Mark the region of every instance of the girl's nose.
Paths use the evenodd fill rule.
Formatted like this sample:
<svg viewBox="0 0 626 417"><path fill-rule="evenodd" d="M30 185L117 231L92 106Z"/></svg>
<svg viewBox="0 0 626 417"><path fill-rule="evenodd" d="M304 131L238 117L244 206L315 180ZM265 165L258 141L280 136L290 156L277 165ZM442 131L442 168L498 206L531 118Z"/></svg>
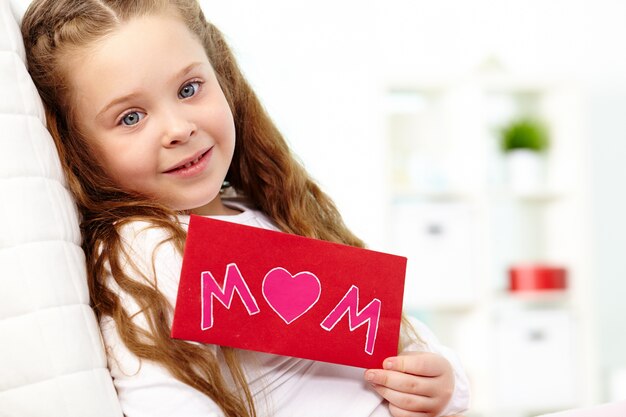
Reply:
<svg viewBox="0 0 626 417"><path fill-rule="evenodd" d="M171 115L167 121L166 128L163 135L163 146L168 147L176 146L186 142L195 134L197 129L195 124L191 121L183 117Z"/></svg>

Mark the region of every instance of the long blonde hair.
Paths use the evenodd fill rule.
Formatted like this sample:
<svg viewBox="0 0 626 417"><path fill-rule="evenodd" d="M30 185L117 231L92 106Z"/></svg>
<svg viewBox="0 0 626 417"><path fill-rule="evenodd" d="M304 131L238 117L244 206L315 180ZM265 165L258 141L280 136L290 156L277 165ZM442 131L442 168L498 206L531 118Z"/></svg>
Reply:
<svg viewBox="0 0 626 417"><path fill-rule="evenodd" d="M134 220L145 220L170 232L168 240L182 252L186 235L177 220L176 213L158 203L120 188L108 177L90 152L77 127L72 98L63 63L68 54L81 50L135 17L175 12L203 45L234 116L236 132L235 152L227 177L232 186L269 217L285 232L362 247L363 243L347 229L331 199L323 193L291 153L286 142L264 109L239 69L231 52L219 30L206 20L196 0L35 0L24 15L22 27L30 73L44 102L48 126L57 147L68 183L81 213L81 228L87 261L90 296L98 317L110 316L115 322L122 341L138 357L160 363L178 379L210 397L223 411L226 416L256 416L253 399L237 358L231 349L222 349L237 389L231 392L221 373L215 353L209 348L170 338L171 307L155 285L146 280L141 282L128 276L124 268L123 246L120 237L120 228ZM149 332L135 324L118 296L104 282L109 271L121 290L134 298L147 320Z"/></svg>

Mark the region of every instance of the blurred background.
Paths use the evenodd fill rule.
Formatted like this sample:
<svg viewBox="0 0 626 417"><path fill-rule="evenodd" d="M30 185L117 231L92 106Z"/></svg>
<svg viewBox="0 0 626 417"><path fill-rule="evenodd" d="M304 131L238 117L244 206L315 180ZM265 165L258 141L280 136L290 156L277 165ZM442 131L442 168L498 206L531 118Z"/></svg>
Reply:
<svg viewBox="0 0 626 417"><path fill-rule="evenodd" d="M409 257L404 309L429 324L442 341L459 353L474 387L471 416L528 416L626 398L626 215L625 170L626 156L626 2L619 0L417 0L292 2L285 0L219 2L204 0L206 16L222 29L232 46L247 77L304 165L336 202L349 226L373 248Z"/></svg>

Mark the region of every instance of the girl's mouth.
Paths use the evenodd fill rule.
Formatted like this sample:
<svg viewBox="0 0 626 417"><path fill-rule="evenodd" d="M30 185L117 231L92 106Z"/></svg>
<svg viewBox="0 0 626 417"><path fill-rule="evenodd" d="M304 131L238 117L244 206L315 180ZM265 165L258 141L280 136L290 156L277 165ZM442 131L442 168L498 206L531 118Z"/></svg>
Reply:
<svg viewBox="0 0 626 417"><path fill-rule="evenodd" d="M182 167L180 168L188 168L198 162L205 154L203 154L194 160L190 162L189 162Z"/></svg>
<svg viewBox="0 0 626 417"><path fill-rule="evenodd" d="M165 174L170 174L174 175L187 177L188 176L192 176L201 172L208 164L213 148L211 148L199 155L194 159L189 161L169 170L165 171Z"/></svg>

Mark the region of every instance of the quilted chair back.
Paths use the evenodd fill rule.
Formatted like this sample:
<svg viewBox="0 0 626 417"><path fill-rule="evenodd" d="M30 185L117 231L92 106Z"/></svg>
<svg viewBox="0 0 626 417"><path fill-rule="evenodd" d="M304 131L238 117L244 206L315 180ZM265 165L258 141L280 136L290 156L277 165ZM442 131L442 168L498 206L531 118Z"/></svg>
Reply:
<svg viewBox="0 0 626 417"><path fill-rule="evenodd" d="M23 0L0 0L0 417L121 417L122 413L107 367L102 340L94 313L89 305L84 256L80 244L78 213L66 186L61 167L53 142L45 127L45 118L41 101L26 69L24 50L19 28L19 21L27 3Z"/></svg>

